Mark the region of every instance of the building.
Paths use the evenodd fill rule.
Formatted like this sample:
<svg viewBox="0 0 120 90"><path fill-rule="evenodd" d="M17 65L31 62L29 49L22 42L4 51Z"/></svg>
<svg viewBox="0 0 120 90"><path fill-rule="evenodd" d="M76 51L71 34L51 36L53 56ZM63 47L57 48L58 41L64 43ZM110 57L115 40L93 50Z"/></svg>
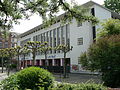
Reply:
<svg viewBox="0 0 120 90"><path fill-rule="evenodd" d="M11 32L11 47L16 47L17 46L18 38L19 33L13 32Z"/></svg>
<svg viewBox="0 0 120 90"><path fill-rule="evenodd" d="M18 34L14 32L7 32L6 36L3 36L1 32L0 35L0 49L4 48L8 48L15 47L17 43L17 38Z"/></svg>
<svg viewBox="0 0 120 90"><path fill-rule="evenodd" d="M60 44L67 44L74 47L73 48L72 51L68 52L67 55L67 62L70 68L70 71L73 72L79 72L83 70L81 67L79 60L80 58L81 53L85 52L94 41L96 37L97 32L96 30L102 26L98 25L94 26L89 22L77 23L75 19L74 20L73 18L72 23L68 24L64 24L64 25L59 22L59 21L47 28L44 28L42 24L20 35L18 41L18 45L24 46L24 44L28 41L40 41L44 42L45 41L49 42L49 45L53 47L54 47ZM85 7L87 7L91 8L91 12L90 13L96 17L101 21L105 20L106 19L112 18L117 19L117 18L120 19L120 15L92 1L90 1L82 5ZM52 50L54 51L50 51L47 57L49 64L49 66L63 66L63 53L60 51L56 51ZM45 56L37 52L36 59L36 65L44 66L45 62L44 57ZM27 65L31 65L32 55L30 54L26 59ZM21 59L22 61L22 56Z"/></svg>

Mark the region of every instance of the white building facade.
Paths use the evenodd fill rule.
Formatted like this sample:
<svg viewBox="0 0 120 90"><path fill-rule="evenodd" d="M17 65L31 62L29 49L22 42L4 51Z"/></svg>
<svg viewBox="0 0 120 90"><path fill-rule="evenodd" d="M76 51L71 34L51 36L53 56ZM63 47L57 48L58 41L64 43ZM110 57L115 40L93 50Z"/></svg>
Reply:
<svg viewBox="0 0 120 90"><path fill-rule="evenodd" d="M72 51L68 52L67 55L67 62L71 72L78 72L82 71L82 69L79 61L81 53L85 52L94 41L94 40L96 37L97 29L100 28L100 25L94 26L89 22L77 23L75 19L74 20L73 18L72 23L68 24L64 24L64 25L59 22L56 23L47 28L45 28L41 25L38 26L20 35L18 41L18 45L24 46L23 45L28 41L40 41L42 42L47 41L51 47L55 47L61 44L66 44L72 46L74 46L73 47ZM106 19L112 18L116 18L120 19L120 17L117 13L113 12L110 10L94 2L90 1L86 3L83 6L91 8L91 13L100 20L100 22ZM56 51L52 50L51 52L50 50L47 56L48 62L49 62L49 66L63 66L63 53L60 51ZM45 64L45 57L43 54L39 53L37 53L36 58L36 65L44 66ZM31 65L32 55L30 54L27 58L26 56L26 61L28 65ZM21 59L22 61L22 56Z"/></svg>

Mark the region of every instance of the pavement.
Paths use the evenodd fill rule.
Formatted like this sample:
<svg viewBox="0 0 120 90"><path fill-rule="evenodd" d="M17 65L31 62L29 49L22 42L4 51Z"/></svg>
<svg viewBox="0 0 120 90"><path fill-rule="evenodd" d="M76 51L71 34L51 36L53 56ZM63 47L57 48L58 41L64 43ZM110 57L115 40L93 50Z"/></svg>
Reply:
<svg viewBox="0 0 120 90"><path fill-rule="evenodd" d="M93 74L95 75L91 74L87 74L79 73L69 73L67 78L63 78L63 75L59 73L54 73L53 76L55 77L55 81L61 82L72 83L79 83L92 82L97 83L101 83L103 82L99 79L102 78L98 75ZM7 72L5 68L4 69L4 73L1 73L1 67L0 70L0 81L1 81L8 77L7 74ZM12 71L10 74L16 73Z"/></svg>
<svg viewBox="0 0 120 90"><path fill-rule="evenodd" d="M3 73L2 74L2 70L0 66L0 81L1 81L8 77L6 68L5 67ZM10 71L10 75L16 73L14 71Z"/></svg>
<svg viewBox="0 0 120 90"><path fill-rule="evenodd" d="M5 67L4 69L4 72L2 74L2 70L0 66L0 81L1 81L8 77L6 71Z"/></svg>
<svg viewBox="0 0 120 90"><path fill-rule="evenodd" d="M101 77L99 75L85 74L81 73L83 74L77 73L70 73L67 78L63 78L63 75L61 74L54 74L55 80L59 82L73 83L89 83L87 82L92 83L99 83L99 84L104 82L101 81Z"/></svg>

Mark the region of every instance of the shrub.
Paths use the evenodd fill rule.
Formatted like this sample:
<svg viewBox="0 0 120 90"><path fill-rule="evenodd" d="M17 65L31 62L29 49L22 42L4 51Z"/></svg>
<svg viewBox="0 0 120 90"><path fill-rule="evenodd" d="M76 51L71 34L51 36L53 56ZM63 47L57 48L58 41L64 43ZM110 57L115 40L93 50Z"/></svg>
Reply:
<svg viewBox="0 0 120 90"><path fill-rule="evenodd" d="M11 75L11 76L2 81L1 80L0 86L0 90L14 90L14 89L19 87L17 84L17 76L15 75Z"/></svg>
<svg viewBox="0 0 120 90"><path fill-rule="evenodd" d="M87 53L87 60L86 59L86 57L84 56L85 59L81 59L84 60L80 63L87 66L86 67L92 71L94 70L94 71L96 70L101 72L102 74L102 79L104 82L104 84L110 87L120 87L120 75L119 77L120 73L120 34L118 35L114 35L105 37L100 39L94 44L90 47ZM86 65L86 61L87 61L87 63Z"/></svg>
<svg viewBox="0 0 120 90"><path fill-rule="evenodd" d="M80 57L80 62L83 64L81 65L83 69L88 69L88 64L87 53L85 52L83 53L82 53Z"/></svg>
<svg viewBox="0 0 120 90"><path fill-rule="evenodd" d="M31 67L24 69L17 73L18 85L21 87L19 88L26 89L24 88L32 89L36 88L37 90L40 86L41 87L47 88L53 84L53 78L52 74L48 72L48 71L38 67Z"/></svg>
<svg viewBox="0 0 120 90"><path fill-rule="evenodd" d="M15 90L12 88L18 88L20 90L28 89L37 90L40 88L44 88L45 90L49 89L47 88L53 85L53 83L54 79L51 73L46 70L43 69L38 67L28 67L30 68L26 68L15 74L2 81L1 86L2 89L3 87L3 90Z"/></svg>
<svg viewBox="0 0 120 90"><path fill-rule="evenodd" d="M81 84L58 84L58 86L54 88L48 90L107 90L107 88L100 84L88 83L84 83L86 84L83 83Z"/></svg>
<svg viewBox="0 0 120 90"><path fill-rule="evenodd" d="M18 66L15 64L11 64L10 67L12 69L14 69Z"/></svg>

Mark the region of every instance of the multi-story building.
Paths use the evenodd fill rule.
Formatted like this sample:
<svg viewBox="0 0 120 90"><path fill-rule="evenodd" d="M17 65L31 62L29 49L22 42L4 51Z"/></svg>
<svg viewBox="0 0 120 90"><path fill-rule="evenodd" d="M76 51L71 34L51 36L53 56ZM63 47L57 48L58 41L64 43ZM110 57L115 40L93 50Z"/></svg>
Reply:
<svg viewBox="0 0 120 90"><path fill-rule="evenodd" d="M17 38L18 34L14 32L9 32L7 35L7 36L2 35L2 33L0 33L0 49L4 48L8 48L15 47L17 43Z"/></svg>
<svg viewBox="0 0 120 90"><path fill-rule="evenodd" d="M61 44L67 44L74 47L73 48L72 51L68 52L67 55L67 62L68 64L71 68L71 72L77 71L81 71L82 69L79 61L81 53L85 52L94 41L96 37L97 32L96 30L102 26L98 25L94 26L89 22L77 23L78 22L74 19L73 18L72 23L61 24L59 21L52 25L50 27L44 28L42 24L20 35L18 40L18 44L22 46L28 41L40 41L42 42L47 41L51 47L53 47L57 46ZM89 7L91 9L90 13L96 17L101 21L105 20L106 19L112 18L116 19L116 18L120 19L120 15L92 1L90 1L82 5L85 7ZM55 51L53 50L48 53L47 57L49 64L49 66L63 66L63 53L60 51ZM44 55L40 53L37 53L36 58L36 65L40 65L41 66L45 64L45 62ZM30 54L27 58L26 56L27 64L31 65L32 55ZM60 17L59 15L58 19ZM21 59L22 61L22 56Z"/></svg>

